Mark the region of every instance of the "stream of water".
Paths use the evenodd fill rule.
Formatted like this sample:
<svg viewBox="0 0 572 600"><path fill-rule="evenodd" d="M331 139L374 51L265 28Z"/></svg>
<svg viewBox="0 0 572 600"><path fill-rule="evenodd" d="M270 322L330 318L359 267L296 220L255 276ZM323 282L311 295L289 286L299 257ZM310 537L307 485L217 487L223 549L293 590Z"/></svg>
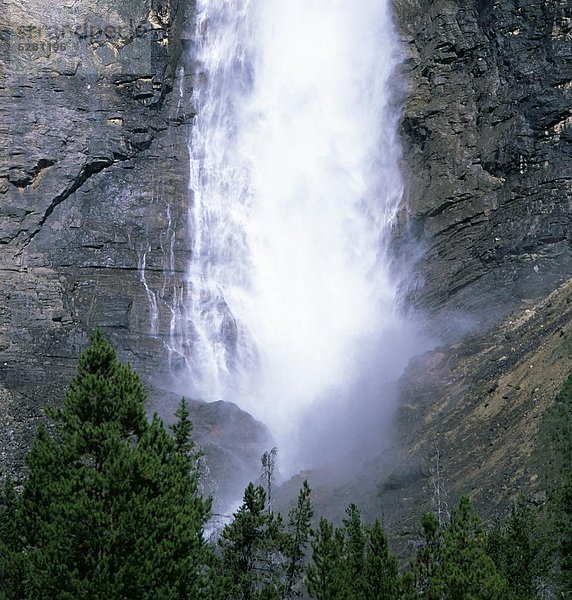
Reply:
<svg viewBox="0 0 572 600"><path fill-rule="evenodd" d="M397 129L399 114L393 101L394 77L401 56L387 0L198 0L192 53L193 103L196 113L189 145L190 167L189 200L191 259L188 265L186 294L173 314L171 350L184 360L186 381L195 398L234 401L269 425L287 457L304 412L335 390L344 390L363 374L363 364L390 338L385 334L397 326L396 281L390 276L390 231L402 196Z"/></svg>

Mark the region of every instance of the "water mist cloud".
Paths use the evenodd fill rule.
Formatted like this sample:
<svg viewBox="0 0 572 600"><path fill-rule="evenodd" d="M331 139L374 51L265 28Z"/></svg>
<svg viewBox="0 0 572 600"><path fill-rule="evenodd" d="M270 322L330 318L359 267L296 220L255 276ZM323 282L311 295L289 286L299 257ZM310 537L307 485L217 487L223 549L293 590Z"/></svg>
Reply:
<svg viewBox="0 0 572 600"><path fill-rule="evenodd" d="M399 115L392 97L393 79L400 57L388 0L364 0L358 9L344 0L199 0L197 7L197 34L194 102L197 112L191 143L190 223L193 253L188 272L188 292L176 330L187 345L176 349L185 359L194 396L235 401L269 425L280 446L286 472L307 466L318 442L326 438L316 433L319 427L333 433L349 423L355 423L354 439L379 439L396 395L389 391L411 351L410 337L397 309L397 281L391 276L390 231L402 196L397 129ZM373 430L368 435L355 417L357 405Z"/></svg>
<svg viewBox="0 0 572 600"><path fill-rule="evenodd" d="M254 82L251 94L244 98L239 113L239 152L250 173L252 198L248 227L254 287L241 315L261 354L261 377L254 410L282 436L295 435L297 417L324 394L339 394L340 389L348 388L360 371L360 346L382 344L385 327L395 320L395 284L389 276L387 243L402 189L398 166L400 152L395 135L397 115L391 112L390 81L399 56L386 4L367 1L359 11L346 2L298 1L286 3L275 1L257 3L254 10L257 52L254 61Z"/></svg>

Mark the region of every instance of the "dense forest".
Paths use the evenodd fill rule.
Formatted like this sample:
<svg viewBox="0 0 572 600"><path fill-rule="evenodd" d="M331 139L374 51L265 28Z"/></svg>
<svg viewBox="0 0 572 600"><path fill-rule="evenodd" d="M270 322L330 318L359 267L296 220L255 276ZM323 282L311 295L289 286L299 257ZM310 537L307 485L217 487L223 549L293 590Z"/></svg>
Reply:
<svg viewBox="0 0 572 600"><path fill-rule="evenodd" d="M572 592L572 375L568 380L540 425L539 444L550 458L545 467L546 500L533 503L523 496L506 508L506 515L486 527L465 496L449 511L447 506L421 517L418 541L407 558L396 558L380 521L364 524L358 506L351 504L342 523L333 523L314 514L308 482L303 483L297 501L286 516L273 511L270 495L276 456L273 450L263 455L261 481L247 485L241 507L221 529L213 527L211 499L200 496L200 452L192 442L192 427L185 399L180 403L175 424L167 428L157 416L147 420L145 390L137 373L127 364L120 363L112 346L98 329L81 357L61 408L51 411L49 422L40 428L27 459L28 475L18 486L6 472L0 502L0 598L22 598L277 599L281 598L352 599L497 599L568 598Z"/></svg>

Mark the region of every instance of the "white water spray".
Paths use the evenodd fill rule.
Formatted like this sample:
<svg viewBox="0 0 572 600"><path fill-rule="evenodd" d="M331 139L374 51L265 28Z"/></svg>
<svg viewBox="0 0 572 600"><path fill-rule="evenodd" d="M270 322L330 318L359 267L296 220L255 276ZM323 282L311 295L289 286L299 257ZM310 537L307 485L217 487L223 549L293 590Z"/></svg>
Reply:
<svg viewBox="0 0 572 600"><path fill-rule="evenodd" d="M225 399L236 402L272 427L284 455L295 462L293 449L299 421L312 405L332 394L339 398L371 367L368 353L377 355L398 317L395 308L396 286L389 273L388 239L402 191L398 165L400 150L396 135L398 115L391 102L392 79L399 59L398 44L392 25L389 0L364 0L358 4L337 0L198 0L193 54L195 119L190 147L190 212L192 255L187 274L187 293L171 346L184 360L193 395L209 400Z"/></svg>

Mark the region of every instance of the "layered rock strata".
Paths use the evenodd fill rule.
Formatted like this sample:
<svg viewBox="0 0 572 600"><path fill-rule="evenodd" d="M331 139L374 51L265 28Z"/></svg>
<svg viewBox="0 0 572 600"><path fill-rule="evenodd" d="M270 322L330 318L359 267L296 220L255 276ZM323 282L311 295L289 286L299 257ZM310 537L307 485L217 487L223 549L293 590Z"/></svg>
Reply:
<svg viewBox="0 0 572 600"><path fill-rule="evenodd" d="M483 321L488 325L525 302L539 299L572 275L572 5L566 0L395 0L396 18L403 37L406 54L404 73L407 84L401 130L404 147L404 170L407 189L407 229L418 241L422 255L410 295L416 304L442 315L442 320L457 335Z"/></svg>

